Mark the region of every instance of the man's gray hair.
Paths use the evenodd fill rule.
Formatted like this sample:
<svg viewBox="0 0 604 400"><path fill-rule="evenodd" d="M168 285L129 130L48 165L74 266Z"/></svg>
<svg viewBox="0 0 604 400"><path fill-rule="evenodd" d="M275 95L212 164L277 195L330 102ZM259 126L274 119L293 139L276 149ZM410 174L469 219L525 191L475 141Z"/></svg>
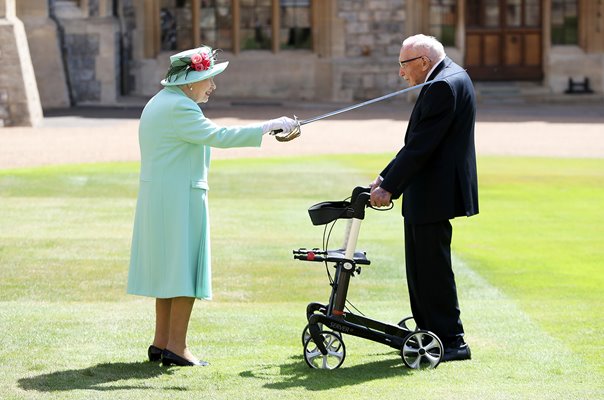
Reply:
<svg viewBox="0 0 604 400"><path fill-rule="evenodd" d="M416 34L418 35L411 36L404 40L402 44L403 47L410 47L423 52L434 62L442 59L446 56L445 51L443 46L435 37L422 34Z"/></svg>

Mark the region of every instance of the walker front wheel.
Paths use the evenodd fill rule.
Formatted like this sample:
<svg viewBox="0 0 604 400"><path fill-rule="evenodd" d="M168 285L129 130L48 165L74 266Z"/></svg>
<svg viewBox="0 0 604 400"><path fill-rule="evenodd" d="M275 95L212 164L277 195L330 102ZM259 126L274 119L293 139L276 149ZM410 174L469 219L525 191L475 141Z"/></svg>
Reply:
<svg viewBox="0 0 604 400"><path fill-rule="evenodd" d="M438 337L434 334L428 331L422 330L418 330L411 333L405 338L401 352L401 356L405 365L413 369L427 369L436 368L441 361L444 353L443 345Z"/></svg>
<svg viewBox="0 0 604 400"><path fill-rule="evenodd" d="M307 324L304 329L302 333L302 345L304 346L305 344L311 336L310 333L309 328L309 324ZM323 331L323 325L322 323L318 323L319 330Z"/></svg>
<svg viewBox="0 0 604 400"><path fill-rule="evenodd" d="M307 324L304 329L302 335L302 345L304 346L307 341L311 336L309 328L309 324ZM318 325L320 331L323 331L323 324L321 323L316 324ZM340 338L342 339L342 335L343 334L339 333Z"/></svg>
<svg viewBox="0 0 604 400"><path fill-rule="evenodd" d="M344 360L346 351L344 343L339 335L335 332L323 331L320 334L328 354L323 355L315 343L311 336L304 344L304 358L309 367L317 369L335 369L340 367Z"/></svg>

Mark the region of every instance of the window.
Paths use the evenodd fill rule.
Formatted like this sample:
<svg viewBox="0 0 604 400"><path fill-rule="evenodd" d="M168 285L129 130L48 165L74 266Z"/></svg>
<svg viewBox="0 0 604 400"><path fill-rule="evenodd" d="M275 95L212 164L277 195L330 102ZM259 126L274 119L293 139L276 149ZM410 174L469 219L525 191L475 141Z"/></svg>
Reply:
<svg viewBox="0 0 604 400"><path fill-rule="evenodd" d="M232 0L202 0L200 14L200 43L209 45L214 48L227 49L232 49L233 45L233 17L231 4Z"/></svg>
<svg viewBox="0 0 604 400"><path fill-rule="evenodd" d="M496 28L500 26L500 9L499 0L484 0L484 17L482 26L492 28Z"/></svg>
<svg viewBox="0 0 604 400"><path fill-rule="evenodd" d="M281 27L280 34L280 47L290 49L311 49L311 43L310 5L310 0L280 0Z"/></svg>
<svg viewBox="0 0 604 400"><path fill-rule="evenodd" d="M294 49L310 49L312 45L311 22L311 0L159 0L159 22L160 50L165 51L185 50L203 44L231 51Z"/></svg>
<svg viewBox="0 0 604 400"><path fill-rule="evenodd" d="M506 9L506 26L518 28L523 27L540 27L540 0L507 0L505 5Z"/></svg>
<svg viewBox="0 0 604 400"><path fill-rule="evenodd" d="M176 37L176 22L173 14L168 8L162 7L160 10L160 20L161 42L160 46L161 50L174 50L177 48Z"/></svg>
<svg viewBox="0 0 604 400"><path fill-rule="evenodd" d="M271 49L272 41L272 0L240 0L240 11L241 19L240 23L241 37L241 50L266 49Z"/></svg>
<svg viewBox="0 0 604 400"><path fill-rule="evenodd" d="M191 32L191 4L190 0L161 0L159 13L160 19L160 27L161 43L160 47L162 51L184 50L193 47L193 42Z"/></svg>
<svg viewBox="0 0 604 400"><path fill-rule="evenodd" d="M467 0L466 6L467 12L467 20L468 26L475 28L487 28L500 29L501 27L514 28L539 28L541 25L541 0Z"/></svg>
<svg viewBox="0 0 604 400"><path fill-rule="evenodd" d="M537 27L541 26L540 17L541 19L540 11L540 7L539 0L525 0L524 9L525 20L524 24L528 27Z"/></svg>
<svg viewBox="0 0 604 400"><path fill-rule="evenodd" d="M552 0L552 17L551 36L552 44L557 45L567 45L578 44L578 17L577 0Z"/></svg>
<svg viewBox="0 0 604 400"><path fill-rule="evenodd" d="M518 27L522 26L522 0L507 0L506 5L506 25L509 27Z"/></svg>
<svg viewBox="0 0 604 400"><path fill-rule="evenodd" d="M499 0L467 0L466 6L467 12L467 20L468 26L473 27L496 28L500 27L500 7Z"/></svg>
<svg viewBox="0 0 604 400"><path fill-rule="evenodd" d="M430 33L440 41L445 46L455 46L456 26L456 21L457 11L456 0L430 0Z"/></svg>

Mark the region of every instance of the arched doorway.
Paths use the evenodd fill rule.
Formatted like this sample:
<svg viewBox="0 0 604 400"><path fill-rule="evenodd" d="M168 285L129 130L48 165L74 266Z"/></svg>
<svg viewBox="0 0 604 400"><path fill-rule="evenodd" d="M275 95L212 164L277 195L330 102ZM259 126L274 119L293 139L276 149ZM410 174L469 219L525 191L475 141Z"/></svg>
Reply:
<svg viewBox="0 0 604 400"><path fill-rule="evenodd" d="M474 79L481 80L539 80L543 78L542 57L542 0L466 0L466 51L465 64Z"/></svg>

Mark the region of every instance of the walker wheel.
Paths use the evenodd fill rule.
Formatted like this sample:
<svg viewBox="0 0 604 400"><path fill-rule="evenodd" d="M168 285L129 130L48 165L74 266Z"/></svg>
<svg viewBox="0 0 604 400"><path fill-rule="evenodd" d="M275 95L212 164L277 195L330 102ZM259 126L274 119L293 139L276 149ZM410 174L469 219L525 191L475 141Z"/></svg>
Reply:
<svg viewBox="0 0 604 400"><path fill-rule="evenodd" d="M413 369L427 369L436 368L441 361L444 353L443 345L438 337L434 334L425 330L418 330L409 334L404 340L401 352L401 356L405 365Z"/></svg>
<svg viewBox="0 0 604 400"><path fill-rule="evenodd" d="M302 345L304 346L306 342L311 336L309 329L309 324L307 324L303 331L302 336ZM319 330L323 331L323 325L322 323L318 323ZM339 335L342 340L343 336L342 333L338 332Z"/></svg>
<svg viewBox="0 0 604 400"><path fill-rule="evenodd" d="M396 325L410 332L417 331L418 329L417 325L414 320L413 317L407 317L403 319Z"/></svg>
<svg viewBox="0 0 604 400"><path fill-rule="evenodd" d="M302 338L301 336L302 342L303 347L311 336L309 329L309 324L307 324L304 329L302 333ZM318 323L319 330L323 331L323 325L322 323Z"/></svg>
<svg viewBox="0 0 604 400"><path fill-rule="evenodd" d="M338 333L326 331L321 331L321 335L324 344L327 350L327 354L323 355L311 337L304 343L304 358L309 367L316 369L335 369L341 366L345 358L345 345Z"/></svg>

